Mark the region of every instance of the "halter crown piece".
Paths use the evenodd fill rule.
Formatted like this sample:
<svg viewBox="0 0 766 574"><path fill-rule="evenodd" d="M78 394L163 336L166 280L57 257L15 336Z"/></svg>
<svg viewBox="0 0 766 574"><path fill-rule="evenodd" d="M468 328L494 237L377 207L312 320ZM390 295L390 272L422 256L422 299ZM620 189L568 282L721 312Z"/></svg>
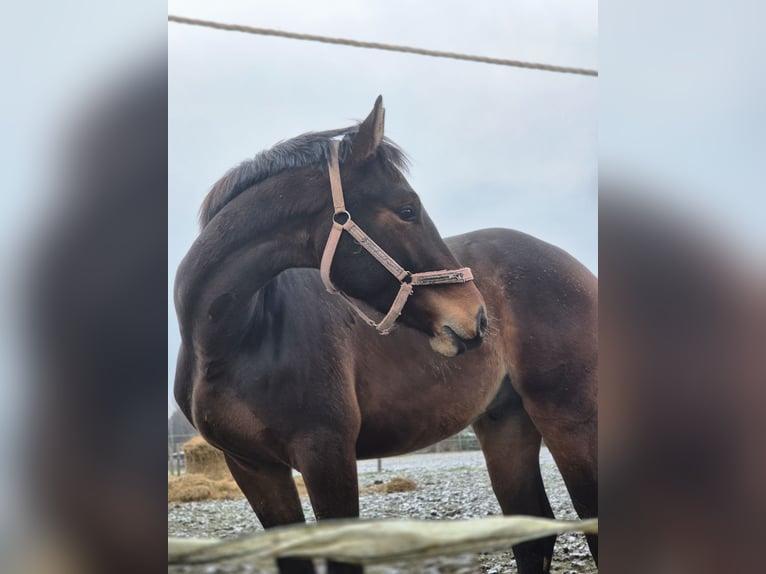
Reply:
<svg viewBox="0 0 766 574"><path fill-rule="evenodd" d="M328 166L334 211L332 227L320 262L320 272L322 280L328 292L341 295L365 322L376 329L381 334L389 334L393 328L415 286L463 283L474 280L470 268L466 267L459 269L411 273L403 268L363 231L352 219L350 213L346 210L341 182L338 157L339 140L331 140L330 155ZM344 230L348 233L400 282L400 288L388 312L378 324L372 319L347 295L335 287L330 278L330 272L334 256L341 236Z"/></svg>

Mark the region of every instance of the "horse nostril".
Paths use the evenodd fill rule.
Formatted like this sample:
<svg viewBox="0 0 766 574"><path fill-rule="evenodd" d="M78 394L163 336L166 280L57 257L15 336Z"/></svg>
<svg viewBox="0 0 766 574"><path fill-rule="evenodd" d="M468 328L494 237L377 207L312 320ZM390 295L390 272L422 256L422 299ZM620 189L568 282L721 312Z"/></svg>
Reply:
<svg viewBox="0 0 766 574"><path fill-rule="evenodd" d="M482 307L479 311L477 315L477 337L483 337L488 325L488 321L484 307Z"/></svg>

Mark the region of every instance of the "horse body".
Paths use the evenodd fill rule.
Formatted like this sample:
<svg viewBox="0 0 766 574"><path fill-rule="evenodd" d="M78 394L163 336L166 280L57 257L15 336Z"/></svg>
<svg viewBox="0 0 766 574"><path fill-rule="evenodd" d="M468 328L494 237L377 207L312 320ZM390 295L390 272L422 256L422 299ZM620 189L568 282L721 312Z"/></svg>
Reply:
<svg viewBox="0 0 766 574"><path fill-rule="evenodd" d="M560 431L546 434L547 443L564 442L563 453L552 452L564 465L573 454L592 464L585 473L589 487L574 486L588 509L587 515L594 515L596 451L593 439L581 453L571 453L571 443L584 444L575 436L589 434L594 426L596 346L595 277L563 252L524 234L507 230L484 230L445 240L461 262L470 266L486 302L491 328L480 348L450 359L433 353L423 335L406 327L382 337L361 322L341 300L324 292L317 270L291 269L274 278L262 291L250 328L252 332L228 366L213 376L179 380L182 397L192 386L194 398L187 415L207 439L233 457L256 464L278 464L301 470L300 456L296 456L302 435L315 434L321 426L346 428L358 459L392 456L427 447L476 422L502 425L503 419L517 417L530 410L558 413ZM485 453L498 444L513 452L539 448L539 433L495 439L491 429L478 431ZM530 462L524 472L535 474L536 463ZM590 353L573 352L583 348Z"/></svg>
<svg viewBox="0 0 766 574"><path fill-rule="evenodd" d="M402 316L409 323L382 337L356 316L342 300L327 293L315 268L326 227L316 224L310 215L328 208L320 201L284 212L283 221L251 218L254 197L262 202L270 184L258 194L241 194L213 218L179 269L175 292L183 340L178 361L175 392L180 408L209 442L223 450L232 473L265 527L304 521L303 511L290 472L295 468L303 474L317 519L359 516L356 459L390 456L428 446L473 424L485 455L494 490L504 513L553 516L540 476L539 451L542 435L558 465L580 516L596 516L596 281L592 274L565 252L520 232L498 229L478 231L445 240L453 259L472 268L476 287L447 285L416 288ZM432 350L445 348L423 336L433 322L434 307L446 316L462 318L477 288L490 323L486 333L478 326L480 346L457 356L442 356ZM548 571L554 538L514 546L520 573ZM303 560L281 560L283 572L312 572L312 564ZM446 329L459 352L469 347L460 343L469 326ZM291 172L287 176L322 187L323 179ZM351 241L341 245L352 262L361 260ZM330 563L331 572L358 572L358 568ZM307 190L281 183L274 190L290 189L300 198ZM369 304L386 308L369 289ZM249 234L249 241L237 240L241 233ZM385 225L397 225L385 215Z"/></svg>

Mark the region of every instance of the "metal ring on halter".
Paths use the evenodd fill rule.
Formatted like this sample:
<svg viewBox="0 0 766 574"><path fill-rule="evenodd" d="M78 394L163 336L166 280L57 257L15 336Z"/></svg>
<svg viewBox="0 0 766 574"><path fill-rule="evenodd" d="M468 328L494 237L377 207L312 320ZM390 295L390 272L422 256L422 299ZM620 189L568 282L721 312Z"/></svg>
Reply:
<svg viewBox="0 0 766 574"><path fill-rule="evenodd" d="M347 222L351 220L351 215L347 210L343 209L335 212L332 218L335 223L342 226L346 224ZM345 221L338 221L338 216L345 216Z"/></svg>

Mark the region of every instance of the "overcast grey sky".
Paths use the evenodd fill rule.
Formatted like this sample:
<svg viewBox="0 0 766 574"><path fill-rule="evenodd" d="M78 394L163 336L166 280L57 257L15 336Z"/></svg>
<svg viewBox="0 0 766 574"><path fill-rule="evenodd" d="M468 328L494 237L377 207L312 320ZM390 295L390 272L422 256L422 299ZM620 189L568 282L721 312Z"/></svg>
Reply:
<svg viewBox="0 0 766 574"><path fill-rule="evenodd" d="M168 32L169 62L168 308L169 354L168 389L169 413L173 407L172 382L179 339L172 301L172 283L176 267L197 235L197 209L210 186L230 167L279 141L306 131L342 127L365 117L378 93L383 95L386 112L386 133L406 150L413 161L410 180L443 236L494 226L519 229L566 249L596 273L597 269L597 82L596 78L527 70L204 29L171 23ZM597 69L597 4L596 0L441 2L409 2L405 0L302 2L278 0L218 3L169 0L169 14L285 30Z"/></svg>

